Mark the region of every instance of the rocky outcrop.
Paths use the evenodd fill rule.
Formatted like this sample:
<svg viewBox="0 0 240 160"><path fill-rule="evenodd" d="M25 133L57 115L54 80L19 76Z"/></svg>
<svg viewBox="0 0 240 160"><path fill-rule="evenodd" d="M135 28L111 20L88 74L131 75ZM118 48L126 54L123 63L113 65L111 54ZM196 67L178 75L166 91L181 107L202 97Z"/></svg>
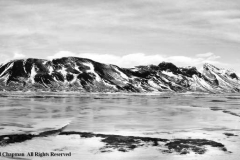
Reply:
<svg viewBox="0 0 240 160"><path fill-rule="evenodd" d="M185 92L189 91L218 93L223 92L240 92L240 84L239 77L234 73L228 70L221 69L209 64L204 64L202 74L194 67L188 67L184 68L178 67L171 63L163 62L158 65L138 66L134 68L121 68L115 65L109 65L101 63L88 59L73 57L65 57L57 59L49 60L28 58L28 59L13 60L0 66L0 90L13 91L67 91L90 92Z"/></svg>

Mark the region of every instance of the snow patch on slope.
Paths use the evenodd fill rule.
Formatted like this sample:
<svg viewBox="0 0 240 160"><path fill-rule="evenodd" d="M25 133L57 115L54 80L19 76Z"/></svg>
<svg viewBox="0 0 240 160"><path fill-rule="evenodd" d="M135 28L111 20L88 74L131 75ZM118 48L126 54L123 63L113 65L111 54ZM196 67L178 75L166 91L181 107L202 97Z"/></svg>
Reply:
<svg viewBox="0 0 240 160"><path fill-rule="evenodd" d="M152 80L149 80L148 83L149 85L155 88L160 89L162 88Z"/></svg>
<svg viewBox="0 0 240 160"><path fill-rule="evenodd" d="M194 83L203 89L205 89L205 91L207 91L214 92L214 91L213 87L204 80L195 75L193 75L193 80L196 82ZM194 86L196 87L198 86Z"/></svg>
<svg viewBox="0 0 240 160"><path fill-rule="evenodd" d="M119 73L121 77L127 80L129 79L127 75L122 72L116 67L113 68Z"/></svg>
<svg viewBox="0 0 240 160"><path fill-rule="evenodd" d="M61 72L61 73L65 78L67 74L66 68L62 67L62 69L58 71Z"/></svg>
<svg viewBox="0 0 240 160"><path fill-rule="evenodd" d="M84 65L89 67L91 69L87 70L87 73L93 73L96 77L96 79L98 82L102 80L101 79L99 75L94 71L94 66L90 63L81 63Z"/></svg>
<svg viewBox="0 0 240 160"><path fill-rule="evenodd" d="M53 70L54 71L53 67L49 66L48 69L50 74L52 74Z"/></svg>

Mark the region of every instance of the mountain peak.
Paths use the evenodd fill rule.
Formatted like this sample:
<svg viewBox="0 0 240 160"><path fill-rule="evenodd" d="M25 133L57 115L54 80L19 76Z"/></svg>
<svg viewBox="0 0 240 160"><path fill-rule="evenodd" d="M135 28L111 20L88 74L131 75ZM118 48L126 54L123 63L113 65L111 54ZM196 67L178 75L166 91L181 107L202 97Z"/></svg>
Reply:
<svg viewBox="0 0 240 160"><path fill-rule="evenodd" d="M206 69L217 70L221 70L221 69L213 65L208 63L204 63L203 68Z"/></svg>
<svg viewBox="0 0 240 160"><path fill-rule="evenodd" d="M163 62L165 61L161 62L158 66L160 70L165 71L167 70L173 72L174 73L178 73L179 71L178 67L173 64L174 63L168 62Z"/></svg>

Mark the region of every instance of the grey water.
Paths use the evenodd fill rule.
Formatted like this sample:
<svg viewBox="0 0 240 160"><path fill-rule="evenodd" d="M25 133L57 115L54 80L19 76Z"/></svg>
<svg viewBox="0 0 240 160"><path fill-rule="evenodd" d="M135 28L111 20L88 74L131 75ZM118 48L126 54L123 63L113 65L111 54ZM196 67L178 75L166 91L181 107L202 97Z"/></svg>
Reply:
<svg viewBox="0 0 240 160"><path fill-rule="evenodd" d="M138 133L161 132L186 131L222 131L235 132L239 133L240 129L240 94L154 94L150 95L140 94L66 94L59 95L57 94L32 94L23 95L21 94L16 94L0 97L0 135L9 134L14 134L14 132L33 132L39 130L47 130L53 128L52 122L56 122L59 127L65 120L70 122L65 130L72 131L101 132L121 132Z"/></svg>

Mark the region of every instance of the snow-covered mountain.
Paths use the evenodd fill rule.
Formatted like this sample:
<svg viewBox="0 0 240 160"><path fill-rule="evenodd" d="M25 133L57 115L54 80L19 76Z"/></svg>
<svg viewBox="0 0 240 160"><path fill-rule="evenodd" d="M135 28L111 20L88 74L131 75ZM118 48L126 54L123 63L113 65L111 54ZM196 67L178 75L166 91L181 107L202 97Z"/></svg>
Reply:
<svg viewBox="0 0 240 160"><path fill-rule="evenodd" d="M204 64L202 74L194 67L180 68L171 63L162 62L158 65L138 66L134 68L121 68L115 65L106 65L89 59L73 57L64 57L57 59L49 60L28 58L28 59L13 60L0 66L0 90L4 90L11 91L11 90L32 91L40 90L45 91L69 91L92 92L182 92L191 91L216 93L225 92L240 92L240 81L238 76L234 73L228 70L221 69L209 64Z"/></svg>

